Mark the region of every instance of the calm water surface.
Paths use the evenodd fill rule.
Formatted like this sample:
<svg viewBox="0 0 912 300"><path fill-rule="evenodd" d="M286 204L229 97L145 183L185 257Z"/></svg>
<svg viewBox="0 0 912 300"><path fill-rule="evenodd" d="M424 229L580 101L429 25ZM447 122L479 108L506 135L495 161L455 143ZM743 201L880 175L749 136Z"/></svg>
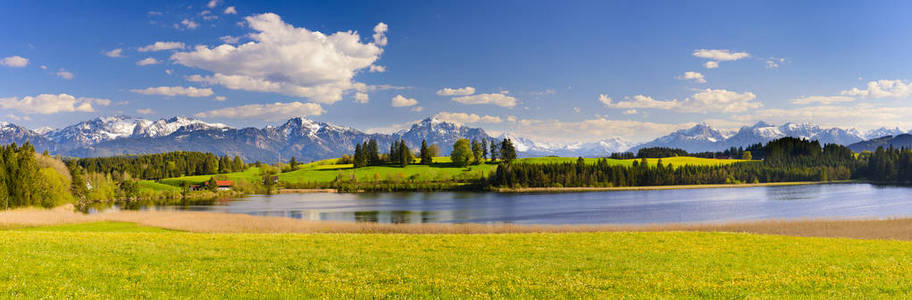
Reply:
<svg viewBox="0 0 912 300"><path fill-rule="evenodd" d="M509 223L532 224L620 224L724 221L766 219L837 217L889 217L912 216L912 188L863 184L826 184L811 185L743 188L692 189L672 190L521 194L445 192L427 193L333 193L258 195L218 202L213 205L185 206L143 206L142 210L182 210L233 213L267 216L283 216L311 220L335 220L392 223Z"/></svg>

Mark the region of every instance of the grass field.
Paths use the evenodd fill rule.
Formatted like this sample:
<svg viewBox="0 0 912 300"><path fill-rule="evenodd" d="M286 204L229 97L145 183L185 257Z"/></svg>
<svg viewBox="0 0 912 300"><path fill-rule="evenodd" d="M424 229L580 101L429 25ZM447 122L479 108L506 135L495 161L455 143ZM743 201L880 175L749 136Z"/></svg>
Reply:
<svg viewBox="0 0 912 300"><path fill-rule="evenodd" d="M509 298L696 298L908 298L912 292L912 242L793 237L751 234L678 232L437 235L373 234L205 234L174 232L74 232L73 227L62 229L46 228L30 232L19 230L0 231L0 296L18 298L460 298L482 297Z"/></svg>
<svg viewBox="0 0 912 300"><path fill-rule="evenodd" d="M360 182L387 181L402 181L407 180L445 182L455 180L473 179L488 175L492 171L496 169L496 164L489 164L475 165L465 168L455 167L449 157L434 157L434 164L429 166L414 164L404 168L393 166L377 166L354 169L352 164L336 164L338 159L328 159L300 165L297 170L279 174L279 181L293 184L302 183L320 184L332 182L338 177L355 178ZM662 159L663 163L675 166L690 165L724 165L739 162L745 162L745 160L695 158L697 157L671 157ZM201 175L162 179L161 183L172 186L179 186L183 182L198 184L208 180L213 175ZM535 163L533 164L575 162L578 158L564 157L538 157L517 159L518 163ZM219 175L232 180L243 179L253 183L259 180L259 168L251 168L242 172L237 172ZM607 159L609 164L631 166L634 160L625 160ZM586 163L594 163L599 160L595 158L585 158ZM647 159L649 165L655 165L659 159ZM149 188L153 188L153 182L146 182ZM165 187L156 187L160 189Z"/></svg>

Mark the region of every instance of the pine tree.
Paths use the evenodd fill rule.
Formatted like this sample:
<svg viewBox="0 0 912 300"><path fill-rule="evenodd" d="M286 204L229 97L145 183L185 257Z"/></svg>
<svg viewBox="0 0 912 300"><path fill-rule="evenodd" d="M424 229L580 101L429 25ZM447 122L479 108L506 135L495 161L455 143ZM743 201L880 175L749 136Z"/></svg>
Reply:
<svg viewBox="0 0 912 300"><path fill-rule="evenodd" d="M404 142L403 140L401 143L400 141L400 146L398 151L399 153L399 163L401 167L405 167L411 162L413 157L412 158L411 152Z"/></svg>
<svg viewBox="0 0 912 300"><path fill-rule="evenodd" d="M422 142L420 152L420 157L421 161L420 163L424 165L431 165L433 161L433 158L427 145L425 140L422 140Z"/></svg>
<svg viewBox="0 0 912 300"><path fill-rule="evenodd" d="M477 165L481 163L482 157L482 149L481 145L478 141L473 139L471 142L471 146L473 157L473 163Z"/></svg>
<svg viewBox="0 0 912 300"><path fill-rule="evenodd" d="M356 144L354 156L353 160L354 168L359 168L364 166L361 164L364 154L363 155L363 150L360 143Z"/></svg>
<svg viewBox="0 0 912 300"><path fill-rule="evenodd" d="M399 147L399 141L397 140L398 141L393 141L393 142L390 147L390 151L388 156L389 160L390 163L394 164L398 163L399 157L398 151Z"/></svg>
<svg viewBox="0 0 912 300"><path fill-rule="evenodd" d="M499 148L496 142L492 138L490 145L490 154L491 160L492 162L496 162L498 155L497 155L499 152Z"/></svg>
<svg viewBox="0 0 912 300"><path fill-rule="evenodd" d="M508 163L515 159L516 159L517 156L515 148L511 140L509 139L505 139L501 144L501 159Z"/></svg>
<svg viewBox="0 0 912 300"><path fill-rule="evenodd" d="M368 147L367 150L369 161L369 165L379 165L381 164L380 160L378 144L376 140L374 139L370 139L368 143Z"/></svg>
<svg viewBox="0 0 912 300"><path fill-rule="evenodd" d="M296 168L298 164L298 162L294 156L293 156L289 162L289 165L292 171L294 171Z"/></svg>
<svg viewBox="0 0 912 300"><path fill-rule="evenodd" d="M488 150L487 139L483 138L481 142L482 153L482 157L485 162L488 158Z"/></svg>

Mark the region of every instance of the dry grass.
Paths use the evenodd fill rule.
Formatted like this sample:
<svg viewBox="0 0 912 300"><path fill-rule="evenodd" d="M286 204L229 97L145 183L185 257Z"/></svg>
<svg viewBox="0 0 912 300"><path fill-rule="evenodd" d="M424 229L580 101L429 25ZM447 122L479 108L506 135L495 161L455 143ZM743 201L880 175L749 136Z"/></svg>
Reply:
<svg viewBox="0 0 912 300"><path fill-rule="evenodd" d="M88 215L73 211L72 206L64 206L49 210L29 208L0 212L0 229L27 226L40 226L108 221L125 222L174 230L205 233L399 233L418 234L455 233L473 234L488 233L587 232L608 232L631 231L637 232L670 231L737 232L813 237L839 237L846 238L912 240L912 218L878 220L858 219L770 220L748 222L707 224L616 225L555 225L467 224L390 224L323 221L309 221L280 217L263 217L237 214L194 212L120 211Z"/></svg>

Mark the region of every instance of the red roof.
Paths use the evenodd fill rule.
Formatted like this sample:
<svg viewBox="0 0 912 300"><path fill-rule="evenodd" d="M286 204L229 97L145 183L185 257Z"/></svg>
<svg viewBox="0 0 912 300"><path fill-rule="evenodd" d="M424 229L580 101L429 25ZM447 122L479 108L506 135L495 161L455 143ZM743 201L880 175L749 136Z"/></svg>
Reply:
<svg viewBox="0 0 912 300"><path fill-rule="evenodd" d="M227 181L216 180L216 186L219 187L228 187L233 186L233 181ZM204 183L207 185L208 185L209 182L208 181Z"/></svg>

